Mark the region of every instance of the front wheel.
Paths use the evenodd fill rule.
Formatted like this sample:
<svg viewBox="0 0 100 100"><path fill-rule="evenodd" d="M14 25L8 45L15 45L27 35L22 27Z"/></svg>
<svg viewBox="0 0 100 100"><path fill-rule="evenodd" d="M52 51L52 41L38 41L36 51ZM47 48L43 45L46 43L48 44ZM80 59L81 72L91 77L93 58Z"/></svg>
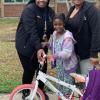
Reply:
<svg viewBox="0 0 100 100"><path fill-rule="evenodd" d="M35 88L35 84L33 83L34 84L29 84L21 85L15 88L10 95L10 99L8 100L31 100L30 96L30 92ZM45 97L42 91L38 88L36 94L35 98L33 99L36 100L45 100ZM26 93L28 94L25 96L24 92L27 91Z"/></svg>

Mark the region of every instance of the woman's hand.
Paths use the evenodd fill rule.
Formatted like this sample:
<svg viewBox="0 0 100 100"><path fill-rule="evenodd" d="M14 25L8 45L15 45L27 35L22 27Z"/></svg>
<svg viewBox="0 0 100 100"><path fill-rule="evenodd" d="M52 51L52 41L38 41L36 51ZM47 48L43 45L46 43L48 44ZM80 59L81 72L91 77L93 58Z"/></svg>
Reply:
<svg viewBox="0 0 100 100"><path fill-rule="evenodd" d="M37 52L38 63L39 62L44 62L45 61L45 57L44 56L46 55L43 49L39 49Z"/></svg>

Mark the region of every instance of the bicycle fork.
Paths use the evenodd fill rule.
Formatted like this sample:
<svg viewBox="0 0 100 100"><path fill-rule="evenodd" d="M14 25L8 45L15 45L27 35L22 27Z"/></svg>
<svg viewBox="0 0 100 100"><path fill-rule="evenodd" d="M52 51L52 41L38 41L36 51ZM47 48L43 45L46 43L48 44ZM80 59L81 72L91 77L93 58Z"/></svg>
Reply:
<svg viewBox="0 0 100 100"><path fill-rule="evenodd" d="M36 95L37 89L38 89L38 85L39 83L37 79L35 82L35 88L31 90L30 95L28 97L27 96L25 100L33 100Z"/></svg>

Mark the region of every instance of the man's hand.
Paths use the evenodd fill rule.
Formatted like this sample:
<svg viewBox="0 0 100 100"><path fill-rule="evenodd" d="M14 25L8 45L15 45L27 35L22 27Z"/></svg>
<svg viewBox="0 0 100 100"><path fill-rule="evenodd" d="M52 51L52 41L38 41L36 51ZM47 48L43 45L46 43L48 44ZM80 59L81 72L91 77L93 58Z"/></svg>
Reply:
<svg viewBox="0 0 100 100"><path fill-rule="evenodd" d="M100 53L99 51L98 55L99 65L100 63Z"/></svg>
<svg viewBox="0 0 100 100"><path fill-rule="evenodd" d="M39 49L37 52L38 63L39 62L44 62L45 61L45 57L44 56L46 55L43 49Z"/></svg>
<svg viewBox="0 0 100 100"><path fill-rule="evenodd" d="M100 64L99 63L99 62L98 58L90 58L90 61L93 66Z"/></svg>
<svg viewBox="0 0 100 100"><path fill-rule="evenodd" d="M94 67L98 70L100 70L100 53L98 53L98 58L90 58L90 62L91 62L93 66L96 66Z"/></svg>
<svg viewBox="0 0 100 100"><path fill-rule="evenodd" d="M100 63L98 58L90 58L90 62L91 62L94 67L95 65L96 70L100 70Z"/></svg>

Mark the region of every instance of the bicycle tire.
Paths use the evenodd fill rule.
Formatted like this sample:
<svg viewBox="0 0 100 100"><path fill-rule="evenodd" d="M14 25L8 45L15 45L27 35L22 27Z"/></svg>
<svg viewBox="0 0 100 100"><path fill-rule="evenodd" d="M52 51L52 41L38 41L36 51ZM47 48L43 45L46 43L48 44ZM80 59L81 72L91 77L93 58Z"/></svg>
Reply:
<svg viewBox="0 0 100 100"><path fill-rule="evenodd" d="M20 100L24 100L24 99L22 99L22 96L20 92L23 90L25 90L28 89L31 90L35 88L35 83L32 84L24 84L24 85L17 86L12 92L10 95L9 100L19 100L19 97L20 97ZM36 99L36 100L45 100L45 97L42 91L41 91L41 89L38 88L36 94L41 99ZM20 93L20 94L18 94L18 96L17 97L15 97L17 95L17 93ZM18 96L20 96L18 97ZM15 99L14 99L15 98ZM18 99L17 99L18 98Z"/></svg>

